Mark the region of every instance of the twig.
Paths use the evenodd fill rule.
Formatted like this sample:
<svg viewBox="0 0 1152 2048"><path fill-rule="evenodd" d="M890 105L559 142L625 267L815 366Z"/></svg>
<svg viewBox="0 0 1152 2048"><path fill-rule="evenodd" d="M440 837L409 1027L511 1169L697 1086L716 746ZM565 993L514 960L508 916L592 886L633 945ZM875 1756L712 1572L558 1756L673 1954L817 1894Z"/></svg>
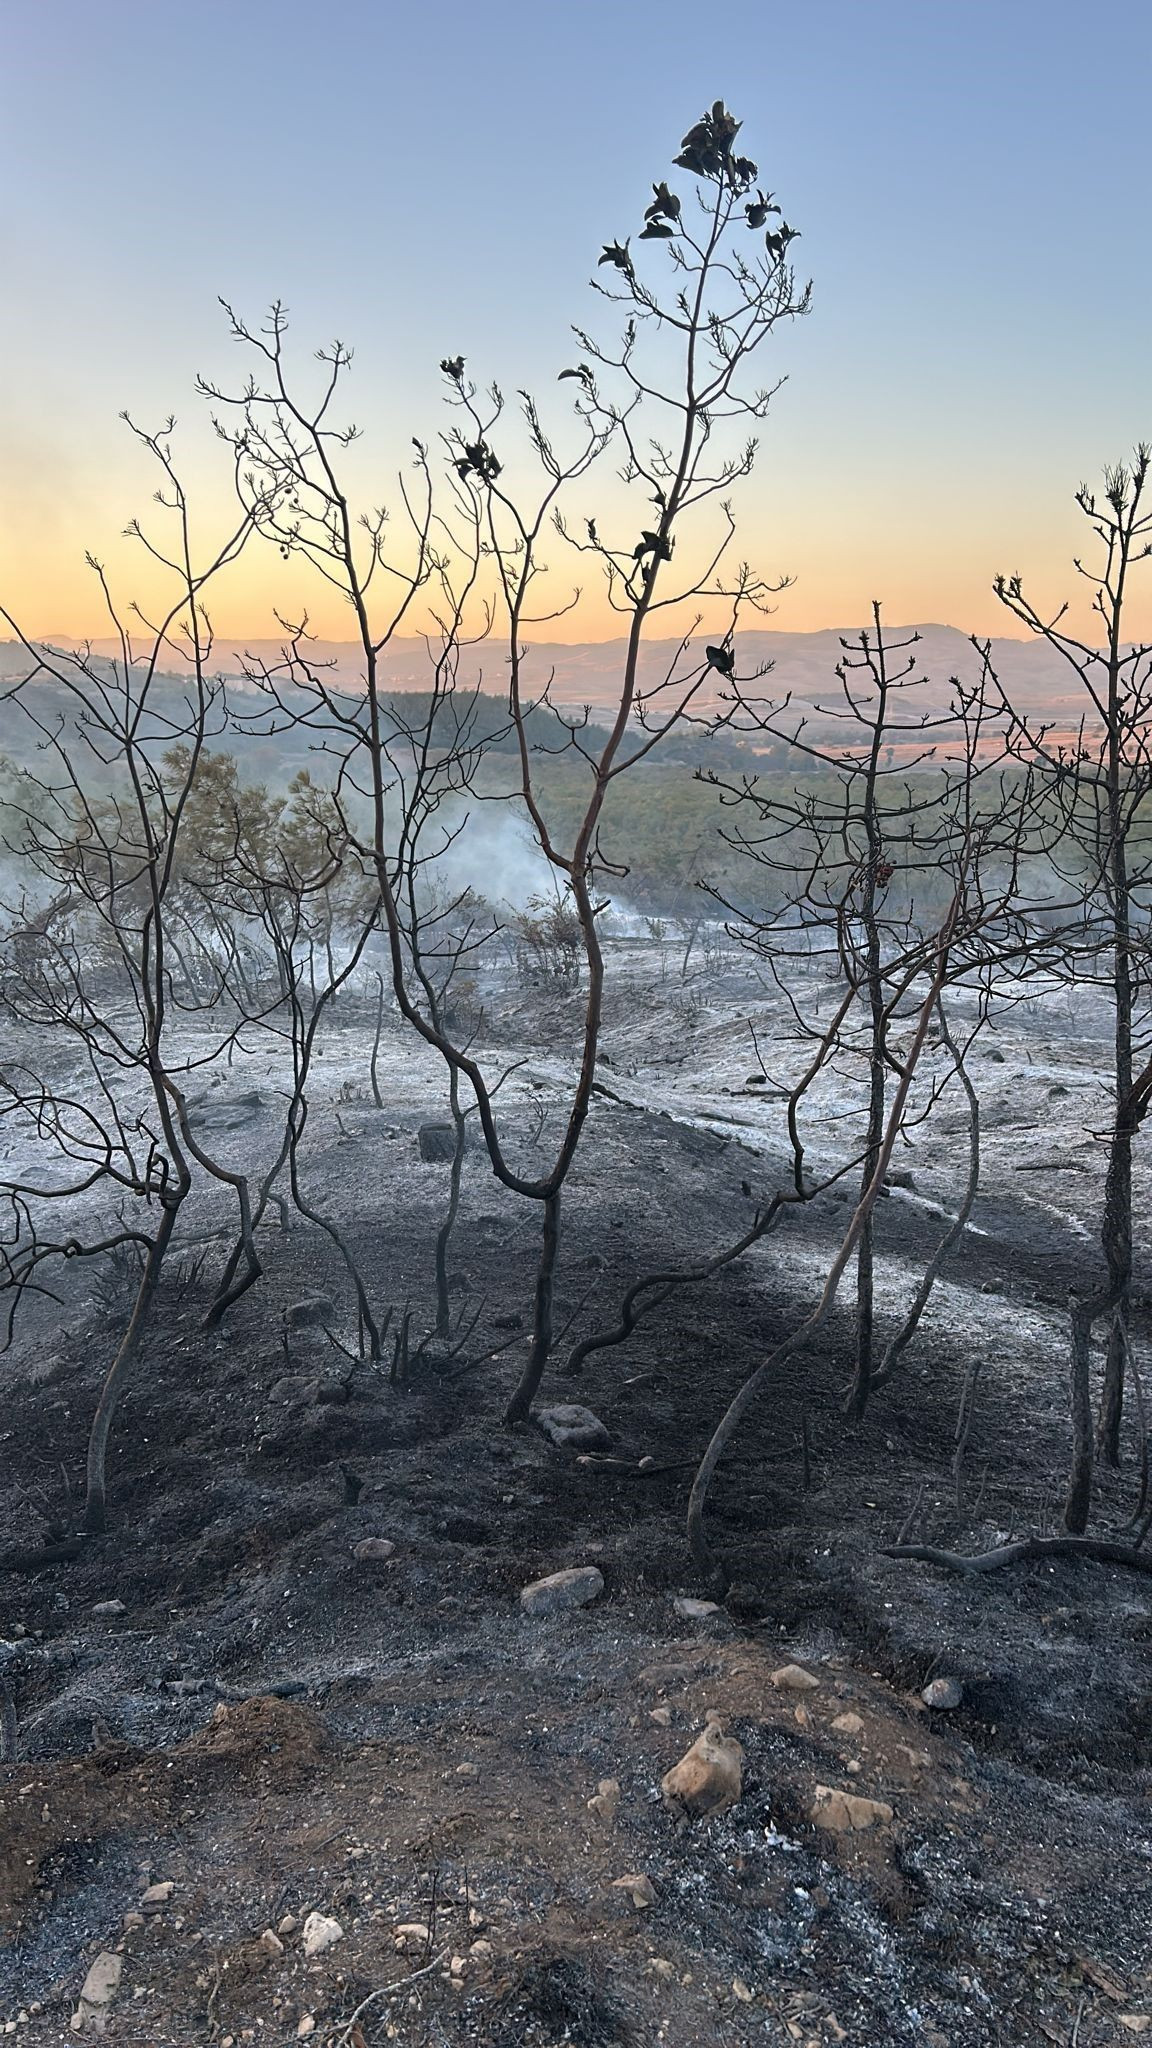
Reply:
<svg viewBox="0 0 1152 2048"><path fill-rule="evenodd" d="M983 1360L977 1356L970 1363L966 1373L959 1407L954 1441L955 1445L952 1466L955 1510L958 1519L963 1512L964 1462L970 1439L975 1415L975 1397Z"/></svg>
<svg viewBox="0 0 1152 2048"><path fill-rule="evenodd" d="M901 1527L896 1540L898 1547L904 1545L914 1526L918 1517L923 1499L924 1488L923 1481L918 1489L915 1499Z"/></svg>
<svg viewBox="0 0 1152 2048"><path fill-rule="evenodd" d="M379 1988L367 1996L356 2009L346 2023L343 2032L334 2044L334 2048L349 2048L353 2028L374 2003L397 1992L408 1990L415 1982L443 1966L449 1955L449 1951L446 1947L434 1958L417 1970L390 1984Z"/></svg>

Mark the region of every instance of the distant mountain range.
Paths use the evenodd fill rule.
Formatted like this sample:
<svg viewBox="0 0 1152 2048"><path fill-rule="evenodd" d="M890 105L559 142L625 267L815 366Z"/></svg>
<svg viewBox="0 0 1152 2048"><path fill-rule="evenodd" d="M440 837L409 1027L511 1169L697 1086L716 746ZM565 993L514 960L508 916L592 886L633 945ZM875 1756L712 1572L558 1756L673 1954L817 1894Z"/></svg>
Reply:
<svg viewBox="0 0 1152 2048"><path fill-rule="evenodd" d="M739 635L736 655L742 676L771 663L763 694L777 699L787 693L795 704L806 707L837 704L836 662L842 655L841 633L830 629L808 633L753 629ZM615 703L626 644L622 639L579 644L531 643L525 674L536 693L550 676L552 701L561 706L584 706L601 713ZM1083 695L1070 668L1042 641L1003 637L992 640L993 662L1010 697L1022 709L1063 726L1077 722L1083 708ZM943 701L951 675L975 680L980 666L970 639L957 628L930 624L914 628L886 628L890 646L918 632L917 668L938 687L932 695ZM387 686L396 691L420 691L429 688L429 655L423 638L395 640L381 658ZM461 681L500 695L506 686L507 655L495 639L468 651L461 667ZM311 657L340 687L354 692L363 677L363 659L354 643L322 640L312 643ZM282 642L265 638L215 650L213 670L234 677L241 674L246 660L273 666L281 659ZM641 662L641 684L646 691L662 680L677 650L675 641L648 640ZM0 642L0 682L15 680L28 669L28 655L17 642ZM112 640L93 640L92 653L111 659L120 651ZM64 636L50 645L74 649L82 643ZM709 688L706 701L715 702L720 690ZM180 672L175 655L165 667ZM702 643L693 653L703 659Z"/></svg>

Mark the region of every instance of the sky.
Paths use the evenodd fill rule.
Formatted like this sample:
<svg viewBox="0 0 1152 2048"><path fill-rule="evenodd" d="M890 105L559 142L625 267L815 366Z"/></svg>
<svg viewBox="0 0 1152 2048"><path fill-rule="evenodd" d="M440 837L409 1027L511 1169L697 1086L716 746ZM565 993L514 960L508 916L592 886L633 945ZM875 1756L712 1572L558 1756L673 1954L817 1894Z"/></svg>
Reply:
<svg viewBox="0 0 1152 2048"><path fill-rule="evenodd" d="M388 499L409 438L443 429L439 357L462 350L477 375L563 403L555 373L573 358L568 326L594 314L588 283L602 242L629 232L703 106L722 95L744 122L741 142L801 233L793 254L813 286L812 315L774 340L771 374L787 376L765 428L760 469L739 500L740 546L768 576L792 575L773 622L792 631L857 624L878 597L890 619L1014 631L990 593L994 573L1022 571L1039 603L1054 606L1076 586L1070 558L1083 544L1071 493L1152 431L1152 293L1142 92L1152 58L1148 0L1112 0L1104 33L1077 0L735 0L721 11L673 0L653 9L606 0L438 0L433 7L379 0L0 0L4 56L0 93L0 599L33 636L105 630L84 553L93 549L126 596L148 583L120 531L147 504L154 480L118 416L124 407L148 426L172 411L205 545L228 519L229 482L194 375L235 380L240 367L217 301L223 295L254 320L274 297L287 303L301 362L334 334L356 346L349 410L366 430L354 477L370 502ZM237 566L212 600L218 633L236 638L268 634L286 589L279 559L259 549ZM553 637L606 638L613 620L595 592ZM312 609L317 631L346 637L349 615L321 596ZM1152 633L1152 566L1132 624Z"/></svg>

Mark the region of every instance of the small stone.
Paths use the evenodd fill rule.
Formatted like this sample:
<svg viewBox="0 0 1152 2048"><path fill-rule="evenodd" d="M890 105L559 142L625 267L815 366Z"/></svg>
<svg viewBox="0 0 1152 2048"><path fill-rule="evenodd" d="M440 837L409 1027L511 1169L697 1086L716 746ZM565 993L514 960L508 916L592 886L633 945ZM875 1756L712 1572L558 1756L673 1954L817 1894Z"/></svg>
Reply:
<svg viewBox="0 0 1152 2048"><path fill-rule="evenodd" d="M815 1786L810 1818L816 1825L834 1832L864 1831L891 1823L894 1817L893 1808L888 1804L819 1784Z"/></svg>
<svg viewBox="0 0 1152 2048"><path fill-rule="evenodd" d="M277 1933L282 1937L287 1937L297 1932L300 1924L297 1916L290 1914L285 1914L277 1924Z"/></svg>
<svg viewBox="0 0 1152 2048"><path fill-rule="evenodd" d="M431 1940L431 1932L426 1924L412 1922L399 1924L395 1930L395 1941L398 1948L405 1949L429 1947Z"/></svg>
<svg viewBox="0 0 1152 2048"><path fill-rule="evenodd" d="M686 1817L700 1817L725 1812L741 1798L743 1750L737 1741L724 1735L718 1722L710 1722L681 1759L661 1780L661 1791L665 1803L673 1812Z"/></svg>
<svg viewBox="0 0 1152 2048"><path fill-rule="evenodd" d="M175 1889L174 1881L166 1880L151 1884L142 1895L139 1901L140 1909L146 1913L156 1913L170 1902Z"/></svg>
<svg viewBox="0 0 1152 2048"><path fill-rule="evenodd" d="M734 1996L740 2003L751 2004L754 2000L755 1994L745 1981L737 1977L732 1980L731 1988Z"/></svg>
<svg viewBox="0 0 1152 2048"><path fill-rule="evenodd" d="M313 2015L307 2014L300 2019L296 2031L297 2040L308 2038L315 2030L317 2022Z"/></svg>
<svg viewBox="0 0 1152 2048"><path fill-rule="evenodd" d="M479 1777L479 1766L473 1762L466 1761L459 1764L456 1768L456 1776L473 1781Z"/></svg>
<svg viewBox="0 0 1152 2048"><path fill-rule="evenodd" d="M260 1945L273 1956L284 1955L284 1943L277 1933L269 1927L264 1930L260 1938Z"/></svg>
<svg viewBox="0 0 1152 2048"><path fill-rule="evenodd" d="M558 1447L588 1452L610 1449L612 1442L611 1434L600 1419L587 1407L577 1404L556 1404L535 1411L534 1420L544 1435Z"/></svg>
<svg viewBox="0 0 1152 2048"><path fill-rule="evenodd" d="M658 1706L650 1711L650 1719L660 1727L670 1727L672 1719L671 1710L665 1706Z"/></svg>
<svg viewBox="0 0 1152 2048"><path fill-rule="evenodd" d="M846 1711L834 1719L831 1723L831 1728L836 1732L849 1737L858 1737L864 1733L865 1725L863 1718L857 1713L853 1711Z"/></svg>
<svg viewBox="0 0 1152 2048"><path fill-rule="evenodd" d="M121 1615L127 1611L125 1603L117 1598L107 1600L95 1603L90 1610L94 1617L109 1617Z"/></svg>
<svg viewBox="0 0 1152 2048"><path fill-rule="evenodd" d="M462 1977L466 1967L466 1959L459 1955L453 1955L450 1960L449 1969L451 1977Z"/></svg>
<svg viewBox="0 0 1152 2048"><path fill-rule="evenodd" d="M308 1915L303 1925L302 1942L304 1954L309 1957L320 1955L343 1939L344 1929L337 1919L312 1910Z"/></svg>
<svg viewBox="0 0 1152 2048"><path fill-rule="evenodd" d="M662 1691L671 1686L682 1686L701 1674L699 1664L677 1663L668 1663L646 1667L637 1673L637 1683L645 1687Z"/></svg>
<svg viewBox="0 0 1152 2048"><path fill-rule="evenodd" d="M127 1911L122 1918L122 1926L126 1931L137 1929L145 1925L145 1915L139 1911Z"/></svg>
<svg viewBox="0 0 1152 2048"><path fill-rule="evenodd" d="M470 1944L469 1951L470 1955L480 1960L491 1956L494 1952L492 1943L483 1938L479 1938Z"/></svg>
<svg viewBox="0 0 1152 2048"><path fill-rule="evenodd" d="M808 1692L819 1688L820 1680L799 1664L791 1663L777 1669L771 1673L771 1682L778 1690L796 1692Z"/></svg>
<svg viewBox="0 0 1152 2048"><path fill-rule="evenodd" d="M396 1546L393 1541L379 1537L368 1537L357 1542L352 1548L352 1557L359 1562L383 1562L389 1559L395 1554Z"/></svg>
<svg viewBox="0 0 1152 2048"><path fill-rule="evenodd" d="M943 1676L933 1680L924 1687L920 1696L925 1705L937 1711L950 1711L959 1707L963 1701L963 1687L961 1682L953 1676Z"/></svg>
<svg viewBox="0 0 1152 2048"><path fill-rule="evenodd" d="M673 1964L665 1958L659 1957L651 1957L646 1964L646 1971L664 1981L675 1979L675 1969Z"/></svg>
<svg viewBox="0 0 1152 2048"><path fill-rule="evenodd" d="M603 1576L595 1566L562 1570L531 1583L522 1590L520 1597L521 1608L528 1615L538 1617L563 1613L585 1606L599 1597L604 1590Z"/></svg>
<svg viewBox="0 0 1152 2048"><path fill-rule="evenodd" d="M656 1902L656 1891L650 1879L644 1873L631 1873L613 1881L611 1888L621 1890L627 1893L635 1907L645 1910Z"/></svg>
<svg viewBox="0 0 1152 2048"><path fill-rule="evenodd" d="M723 1611L718 1602L686 1596L675 1597L672 1603L675 1613L681 1618L687 1620L702 1620Z"/></svg>
<svg viewBox="0 0 1152 2048"><path fill-rule="evenodd" d="M107 2010L120 1988L124 1959L117 1953L103 1952L96 1957L88 1971L80 1995L78 2006L71 2018L72 2031L79 2032L90 2024L98 2031L103 2031L107 2021Z"/></svg>
<svg viewBox="0 0 1152 2048"><path fill-rule="evenodd" d="M1129 2033L1137 2036L1152 2031L1152 2017L1133 2013L1117 2014L1117 2023Z"/></svg>
<svg viewBox="0 0 1152 2048"><path fill-rule="evenodd" d="M621 1788L618 1780L607 1778L599 1782L597 1793L588 1799L586 1808L608 1823L614 1820L621 1796Z"/></svg>

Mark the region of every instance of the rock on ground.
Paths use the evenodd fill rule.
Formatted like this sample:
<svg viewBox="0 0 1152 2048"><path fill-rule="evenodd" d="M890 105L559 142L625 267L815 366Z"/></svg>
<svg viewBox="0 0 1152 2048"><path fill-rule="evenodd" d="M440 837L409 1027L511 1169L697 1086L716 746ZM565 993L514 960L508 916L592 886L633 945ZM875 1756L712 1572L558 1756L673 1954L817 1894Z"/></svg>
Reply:
<svg viewBox="0 0 1152 2048"><path fill-rule="evenodd" d="M820 1682L818 1678L797 1663L791 1663L774 1670L771 1675L771 1682L778 1690L796 1692L806 1692L818 1689Z"/></svg>
<svg viewBox="0 0 1152 2048"><path fill-rule="evenodd" d="M344 1930L339 1920L316 1911L311 1911L303 1924L302 1945L305 1956L310 1957L322 1954L343 1939Z"/></svg>
<svg viewBox="0 0 1152 2048"><path fill-rule="evenodd" d="M520 1596L520 1604L526 1614L539 1617L570 1611L587 1605L600 1596L604 1589L603 1576L595 1566L565 1569L542 1578L524 1587Z"/></svg>
<svg viewBox="0 0 1152 2048"><path fill-rule="evenodd" d="M102 2032L107 2024L108 2010L120 1987L124 1961L118 1953L104 1952L97 1956L89 1969L80 1994L79 2004L70 2022L73 2032L80 2032L88 2028Z"/></svg>
<svg viewBox="0 0 1152 2048"><path fill-rule="evenodd" d="M735 1739L725 1736L718 1722L711 1721L681 1759L661 1780L661 1790L666 1806L677 1815L693 1818L723 1813L740 1801L742 1790L743 1749Z"/></svg>
<svg viewBox="0 0 1152 2048"><path fill-rule="evenodd" d="M950 1676L943 1676L933 1680L922 1689L921 1698L925 1705L939 1711L947 1711L957 1709L963 1702L963 1686L957 1678Z"/></svg>
<svg viewBox="0 0 1152 2048"><path fill-rule="evenodd" d="M417 1135L420 1159L425 1163L450 1163L455 1156L456 1132L453 1124L426 1124L420 1127Z"/></svg>
<svg viewBox="0 0 1152 2048"><path fill-rule="evenodd" d="M689 1596L674 1597L672 1604L674 1611L681 1619L692 1620L700 1620L709 1618L723 1611L718 1602Z"/></svg>
<svg viewBox="0 0 1152 2048"><path fill-rule="evenodd" d="M605 1424L587 1407L577 1404L554 1404L535 1411L535 1421L544 1435L559 1447L583 1451L607 1450L611 1447L612 1437Z"/></svg>
<svg viewBox="0 0 1152 2048"><path fill-rule="evenodd" d="M815 1788L810 1817L816 1825L834 1832L864 1831L891 1823L894 1817L893 1808L885 1802L847 1793L836 1788L818 1784Z"/></svg>

